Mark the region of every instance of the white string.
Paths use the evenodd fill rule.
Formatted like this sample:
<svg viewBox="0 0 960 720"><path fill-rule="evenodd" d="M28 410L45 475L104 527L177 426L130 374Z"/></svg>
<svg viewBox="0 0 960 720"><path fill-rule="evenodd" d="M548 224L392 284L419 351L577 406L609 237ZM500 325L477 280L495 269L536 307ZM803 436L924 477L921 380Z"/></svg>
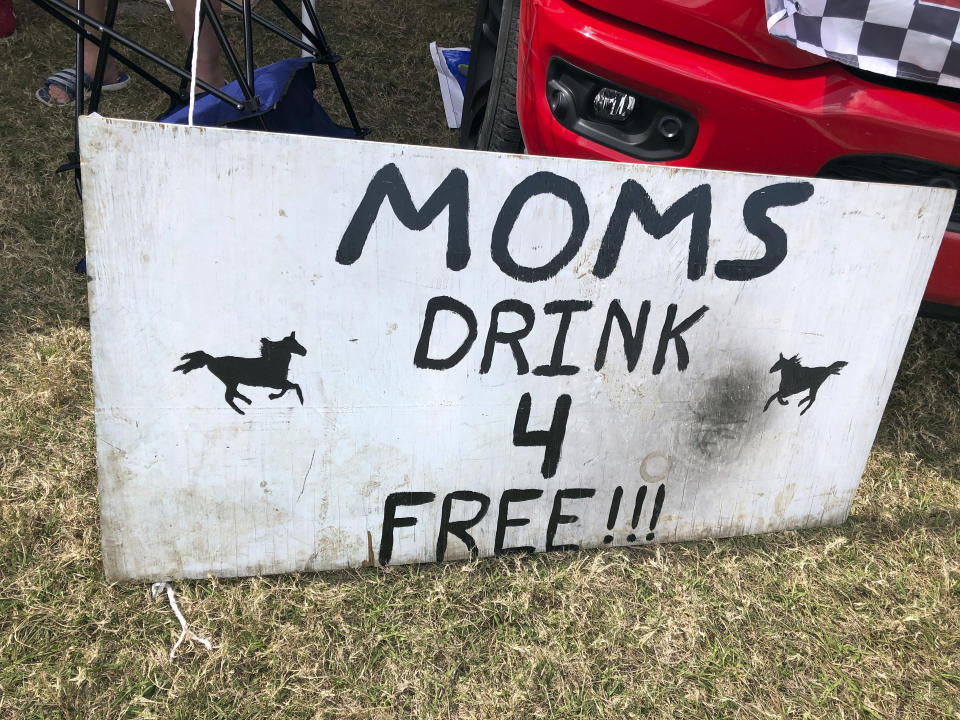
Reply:
<svg viewBox="0 0 960 720"><path fill-rule="evenodd" d="M177 604L173 588L167 582L158 582L151 585L151 598L155 601L159 593L166 591L169 602L182 628L181 634L171 650L169 656L170 661L172 662L179 647L185 639L195 640L203 645L210 651L212 647L210 641L197 635L190 630L186 621Z"/></svg>
<svg viewBox="0 0 960 720"><path fill-rule="evenodd" d="M191 71L190 94L188 110L188 126L193 126L193 121L197 75L198 51L200 28L200 18L201 0L196 0L195 7L192 51L191 66Z"/></svg>

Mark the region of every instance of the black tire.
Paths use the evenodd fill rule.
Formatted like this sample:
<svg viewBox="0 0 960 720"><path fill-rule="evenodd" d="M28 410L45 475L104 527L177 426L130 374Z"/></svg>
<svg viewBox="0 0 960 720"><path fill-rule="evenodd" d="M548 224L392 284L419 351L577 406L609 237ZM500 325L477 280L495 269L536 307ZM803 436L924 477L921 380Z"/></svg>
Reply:
<svg viewBox="0 0 960 720"><path fill-rule="evenodd" d="M463 116L460 131L460 146L464 148L513 153L523 152L524 147L516 107L520 0L479 0L464 101Z"/></svg>

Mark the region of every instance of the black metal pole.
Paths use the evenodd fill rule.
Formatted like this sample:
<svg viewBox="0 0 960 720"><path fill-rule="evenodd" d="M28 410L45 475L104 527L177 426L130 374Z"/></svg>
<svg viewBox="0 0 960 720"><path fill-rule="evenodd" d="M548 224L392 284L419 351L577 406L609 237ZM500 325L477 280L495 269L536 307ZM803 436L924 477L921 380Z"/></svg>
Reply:
<svg viewBox="0 0 960 720"><path fill-rule="evenodd" d="M303 23L297 15L293 13L282 0L272 0L274 4L287 18L307 39L313 46L308 50L316 57L319 49L319 41L315 33Z"/></svg>
<svg viewBox="0 0 960 720"><path fill-rule="evenodd" d="M190 72L192 61L193 46L192 41L188 47L184 64L184 68L187 74L186 77L181 77L179 85L179 94L178 99L185 102L188 98ZM201 32L203 18L201 16Z"/></svg>
<svg viewBox="0 0 960 720"><path fill-rule="evenodd" d="M74 158L67 158L77 163L74 169L75 186L78 197L82 198L82 192L81 175L79 161L79 119L83 112L84 91L85 87L84 78L84 37L78 32L76 50L75 79L75 137ZM85 9L85 0L78 0L78 11L82 14ZM82 29L82 24L77 23Z"/></svg>
<svg viewBox="0 0 960 720"><path fill-rule="evenodd" d="M317 49L322 51L325 55L330 55L331 51L320 26L312 0L302 0L302 4L307 13L308 18L311 24L318 42Z"/></svg>
<svg viewBox="0 0 960 720"><path fill-rule="evenodd" d="M254 22L302 50L313 53L315 48L311 45L303 41L274 24L256 13L251 12L251 17ZM221 0L221 3L229 7L239 13L242 12L242 6L232 0Z"/></svg>
<svg viewBox="0 0 960 720"><path fill-rule="evenodd" d="M238 59L224 31L220 20L211 8L209 0L200 0L202 13L211 24L219 44L225 55L229 66L237 81L245 100L241 102L239 109L249 111L258 109L258 104L255 99L240 67Z"/></svg>
<svg viewBox="0 0 960 720"><path fill-rule="evenodd" d="M250 89L251 96L255 96L255 86L252 31L251 0L243 0L243 11L244 47L246 66L246 79Z"/></svg>
<svg viewBox="0 0 960 720"><path fill-rule="evenodd" d="M91 95L88 108L91 113L97 111L101 97L103 80L110 47L110 37L104 37L99 45L96 69L91 84ZM105 13L104 22L106 26L113 27L119 0L108 0Z"/></svg>
<svg viewBox="0 0 960 720"><path fill-rule="evenodd" d="M364 134L360 126L335 63L329 63L330 71L355 133L358 137ZM331 55L330 49L321 28L311 0L302 0L310 21L314 28L316 37L319 43L317 49L322 51L327 57Z"/></svg>

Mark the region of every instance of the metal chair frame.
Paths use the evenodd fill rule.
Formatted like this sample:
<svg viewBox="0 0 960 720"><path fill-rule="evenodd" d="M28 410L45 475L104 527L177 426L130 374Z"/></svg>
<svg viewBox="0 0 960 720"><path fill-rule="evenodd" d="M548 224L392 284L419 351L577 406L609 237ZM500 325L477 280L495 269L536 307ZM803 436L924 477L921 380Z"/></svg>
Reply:
<svg viewBox="0 0 960 720"><path fill-rule="evenodd" d="M76 103L75 123L85 111L92 113L98 110L102 94L103 77L108 56L115 59L170 97L169 111L188 103L192 46L188 50L183 68L115 30L114 25L119 0L107 0L103 22L85 13L85 0L79 0L77 9L63 0L32 0L35 4L74 31L77 35L75 99ZM230 68L240 87L242 98L238 99L198 79L197 87L242 112L256 112L261 106L256 94L254 70L253 25L257 24L288 42L311 57L314 62L328 67L356 137L362 139L369 131L360 126L337 67L340 57L331 52L311 0L302 0L303 20L282 0L270 0L301 34L300 38L251 10L251 0L221 0L222 4L241 14L243 22L243 62L226 36L221 20L213 9L210 0L199 0L201 24L209 22ZM83 73L84 41L89 41L98 46L97 66L91 81L89 102L85 106ZM68 154L68 162L58 168L58 172L73 170L78 196L82 193L80 178L79 140L76 136L74 150ZM144 58L179 78L179 86L175 88L148 70L138 61ZM140 57L136 60L113 46L118 45Z"/></svg>

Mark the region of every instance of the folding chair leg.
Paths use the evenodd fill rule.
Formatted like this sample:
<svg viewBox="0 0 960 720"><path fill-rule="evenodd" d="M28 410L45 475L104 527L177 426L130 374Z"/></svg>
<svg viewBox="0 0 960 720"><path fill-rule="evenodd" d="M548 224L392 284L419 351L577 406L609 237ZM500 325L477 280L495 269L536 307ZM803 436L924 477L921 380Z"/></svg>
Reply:
<svg viewBox="0 0 960 720"><path fill-rule="evenodd" d="M102 93L103 80L111 41L109 36L103 36L99 47L96 67L91 86L91 95L89 103L89 113L97 112ZM105 11L104 24L113 28L117 10L118 0L108 0Z"/></svg>

